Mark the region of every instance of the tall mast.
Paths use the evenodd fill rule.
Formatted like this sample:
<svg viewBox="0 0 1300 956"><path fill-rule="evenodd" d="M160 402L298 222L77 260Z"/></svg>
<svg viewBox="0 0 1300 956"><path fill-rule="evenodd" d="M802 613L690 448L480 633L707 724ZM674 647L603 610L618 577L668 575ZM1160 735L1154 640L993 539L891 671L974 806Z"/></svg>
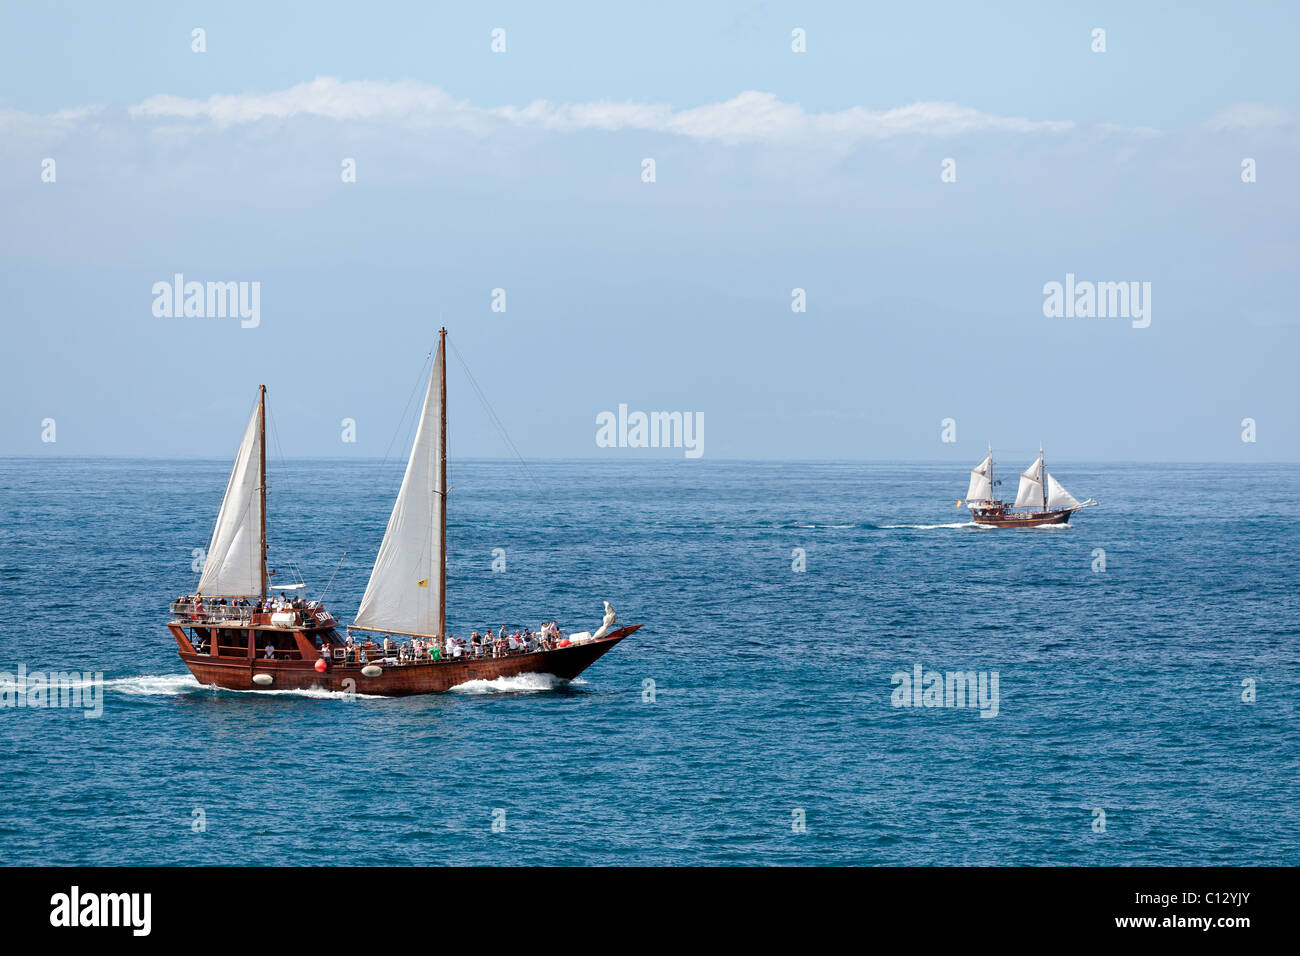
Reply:
<svg viewBox="0 0 1300 956"><path fill-rule="evenodd" d="M438 552L440 557L439 578L439 618L438 635L439 639L445 639L446 601L446 539L447 517L447 464L446 460L447 444L446 375L445 343L447 331L444 326L439 333L439 349L443 355L440 382L440 408L441 414L439 448L439 492L442 496L440 512L440 545Z"/></svg>
<svg viewBox="0 0 1300 956"><path fill-rule="evenodd" d="M1048 501L1047 486L1047 475L1045 467L1043 448L1040 441L1039 474L1042 493L1043 507L1044 511L1048 510L1047 499Z"/></svg>
<svg viewBox="0 0 1300 956"><path fill-rule="evenodd" d="M995 500L995 465L992 458L991 441L988 444L989 474L988 478L989 484L988 500L990 504Z"/></svg>
<svg viewBox="0 0 1300 956"><path fill-rule="evenodd" d="M260 580L261 584L260 597L264 602L267 595L267 545L266 522L266 432L265 401L266 388L264 384L259 386L259 452L260 474L259 488L260 494Z"/></svg>

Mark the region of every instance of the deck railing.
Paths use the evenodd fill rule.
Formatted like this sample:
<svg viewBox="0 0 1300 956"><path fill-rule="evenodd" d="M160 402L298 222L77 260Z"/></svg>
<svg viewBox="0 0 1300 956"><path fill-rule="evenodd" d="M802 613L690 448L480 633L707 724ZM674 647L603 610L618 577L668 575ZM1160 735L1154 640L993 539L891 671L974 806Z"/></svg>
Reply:
<svg viewBox="0 0 1300 956"><path fill-rule="evenodd" d="M171 604L170 611L177 619L197 623L232 623L249 625L253 622L254 607L215 604L205 601L201 606L189 599L180 599Z"/></svg>
<svg viewBox="0 0 1300 956"><path fill-rule="evenodd" d="M273 625L272 615L283 613L293 614L292 624L298 626L330 626L336 621L318 602L312 602L304 607L277 611L273 608L258 612L251 606L215 604L205 600L200 606L192 597L175 600L170 606L170 612L177 620L187 623L224 626L249 626L255 624Z"/></svg>

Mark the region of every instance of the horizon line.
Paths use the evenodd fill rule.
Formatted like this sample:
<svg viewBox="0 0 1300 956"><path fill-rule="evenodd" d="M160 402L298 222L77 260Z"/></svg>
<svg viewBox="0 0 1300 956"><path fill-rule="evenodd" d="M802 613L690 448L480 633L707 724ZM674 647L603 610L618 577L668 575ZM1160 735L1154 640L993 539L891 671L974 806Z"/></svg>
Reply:
<svg viewBox="0 0 1300 956"><path fill-rule="evenodd" d="M678 462L686 464L713 463L777 464L961 464L952 458L749 458L742 457L689 459L660 454L641 457L586 456L537 458L504 456L466 456L448 457L448 462L469 462L514 463L522 460L528 463L574 462L629 463ZM20 455L0 453L0 460L29 461L47 460L197 462L230 463L231 457L90 454L32 454ZM1118 458L1079 458L1061 457L1054 460L1074 463L1123 464L1248 465L1300 465L1300 458L1290 459L1248 460L1163 458L1153 459ZM274 459L268 457L268 466L277 462L356 462L405 464L406 457L285 455Z"/></svg>

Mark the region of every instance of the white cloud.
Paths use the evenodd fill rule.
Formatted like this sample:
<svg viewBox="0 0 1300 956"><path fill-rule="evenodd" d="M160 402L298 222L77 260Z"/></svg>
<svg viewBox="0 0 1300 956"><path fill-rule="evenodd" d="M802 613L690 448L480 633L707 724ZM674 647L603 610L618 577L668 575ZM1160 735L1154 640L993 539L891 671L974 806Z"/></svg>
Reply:
<svg viewBox="0 0 1300 956"><path fill-rule="evenodd" d="M394 82L346 81L323 77L278 92L216 95L203 100L164 95L152 97L128 111L135 119L207 121L223 127L302 115L344 121L370 120L486 131L500 124L562 132L589 130L613 131L628 130L674 134L697 140L727 143L783 143L811 145L828 141L844 143L909 135L944 137L984 131L1019 133L1069 131L1074 125L1067 121L1035 121L1020 117L1000 116L946 102L921 102L877 113L860 107L813 114L796 103L782 102L772 93L748 91L724 102L677 110L667 105L604 101L556 105L541 99L522 107L480 108L455 98L440 88L413 81Z"/></svg>
<svg viewBox="0 0 1300 956"><path fill-rule="evenodd" d="M106 111L97 105L62 110L49 114L41 115L28 113L14 109L0 108L0 128L9 131L48 131L69 130L89 119L100 117Z"/></svg>
<svg viewBox="0 0 1300 956"><path fill-rule="evenodd" d="M220 126L251 123L266 119L285 119L297 116L312 116L343 121L373 119L404 120L421 118L451 120L483 112L435 87L412 81L390 82L355 81L346 83L326 76L272 93L220 94L202 100L166 95L154 96L127 111L135 119L173 119L206 120Z"/></svg>
<svg viewBox="0 0 1300 956"><path fill-rule="evenodd" d="M1270 129L1295 124L1297 119L1296 114L1281 106L1252 103L1238 103L1224 109L1215 114L1205 122L1205 128L1212 132L1218 132L1237 129Z"/></svg>

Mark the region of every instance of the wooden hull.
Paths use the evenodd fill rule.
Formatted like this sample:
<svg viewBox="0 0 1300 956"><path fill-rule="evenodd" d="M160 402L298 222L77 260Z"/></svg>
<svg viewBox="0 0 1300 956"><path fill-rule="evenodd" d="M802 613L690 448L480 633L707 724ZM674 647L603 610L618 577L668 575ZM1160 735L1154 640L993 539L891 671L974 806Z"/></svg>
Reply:
<svg viewBox="0 0 1300 956"><path fill-rule="evenodd" d="M1028 513L992 512L981 514L977 511L973 516L973 521L978 525L985 527L1014 528L1032 527L1044 525L1058 525L1067 523L1073 510L1063 509L1052 511Z"/></svg>
<svg viewBox="0 0 1300 956"><path fill-rule="evenodd" d="M405 696L446 691L466 682L532 674L548 674L565 681L573 679L641 625L625 626L596 641L545 651L510 655L499 658L466 658L380 666L382 672L376 676L364 676L361 663L331 662L324 673L316 672L314 660L270 660L242 657L211 657L190 651L181 643L180 657L200 684L241 691L314 690L381 696ZM254 675L269 675L272 681L267 685L254 682Z"/></svg>

